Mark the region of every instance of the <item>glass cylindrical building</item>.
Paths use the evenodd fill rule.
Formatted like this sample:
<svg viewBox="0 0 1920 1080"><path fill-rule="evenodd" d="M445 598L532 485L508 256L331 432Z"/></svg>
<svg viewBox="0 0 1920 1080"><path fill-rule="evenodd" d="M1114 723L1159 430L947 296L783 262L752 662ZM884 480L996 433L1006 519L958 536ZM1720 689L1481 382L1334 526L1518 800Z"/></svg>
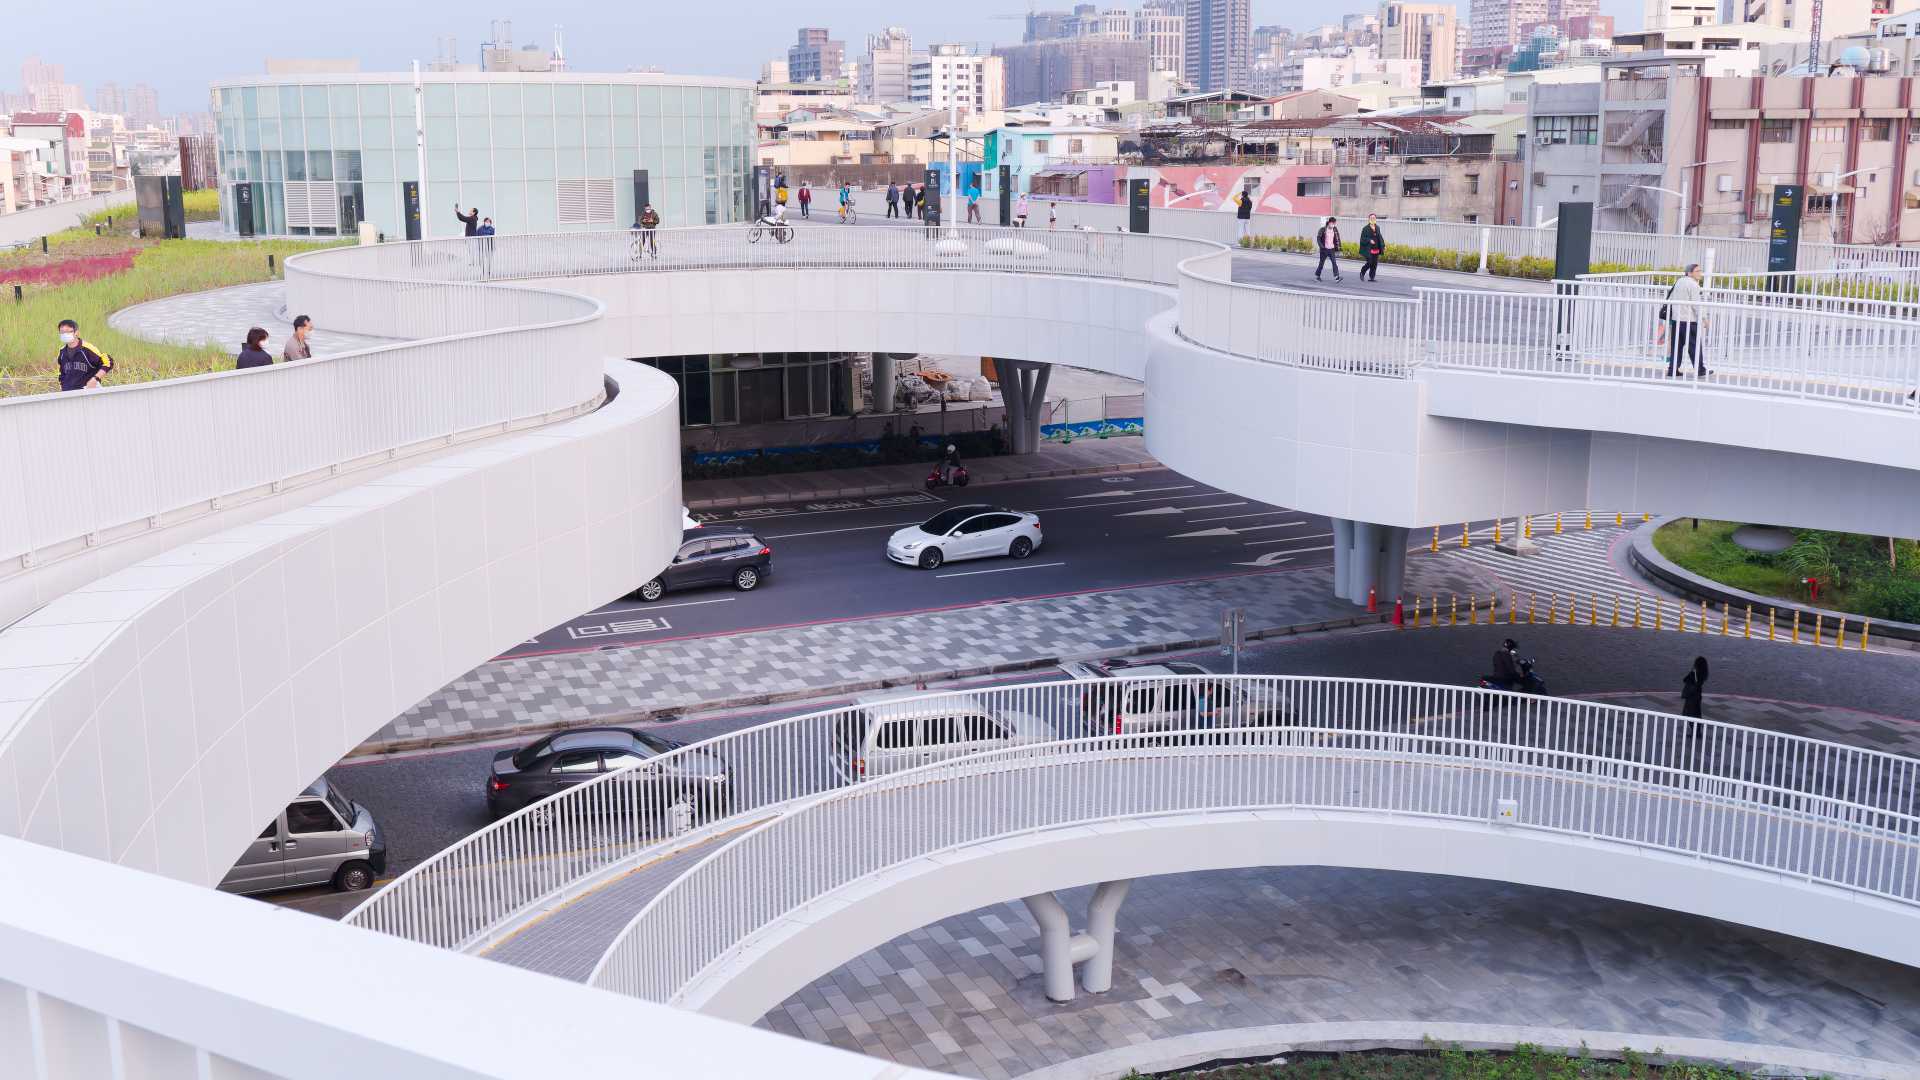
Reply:
<svg viewBox="0 0 1920 1080"><path fill-rule="evenodd" d="M421 237L460 236L464 229L453 208L477 208L502 234L619 228L634 221L636 192L644 192L668 227L741 221L750 216L751 169L756 135L753 82L742 80L653 74L431 72L411 73L266 76L215 83L211 102L217 121L222 216L228 232L258 235L352 235L363 220L391 239L406 239L414 212Z"/></svg>

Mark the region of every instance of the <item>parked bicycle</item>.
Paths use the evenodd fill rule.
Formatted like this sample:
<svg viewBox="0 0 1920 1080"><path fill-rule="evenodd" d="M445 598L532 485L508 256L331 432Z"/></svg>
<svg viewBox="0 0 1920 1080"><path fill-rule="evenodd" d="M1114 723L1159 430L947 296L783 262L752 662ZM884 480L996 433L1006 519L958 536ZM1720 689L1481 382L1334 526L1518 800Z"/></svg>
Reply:
<svg viewBox="0 0 1920 1080"><path fill-rule="evenodd" d="M783 221L764 218L751 225L748 235L749 242L757 243L764 233L780 244L785 244L791 241L794 235L794 226Z"/></svg>

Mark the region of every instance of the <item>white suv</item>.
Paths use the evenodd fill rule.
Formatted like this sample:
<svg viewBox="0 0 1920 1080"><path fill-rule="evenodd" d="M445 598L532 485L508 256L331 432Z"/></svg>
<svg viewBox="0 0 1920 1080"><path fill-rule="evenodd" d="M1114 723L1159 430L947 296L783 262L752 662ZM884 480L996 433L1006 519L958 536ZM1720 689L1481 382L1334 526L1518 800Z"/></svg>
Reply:
<svg viewBox="0 0 1920 1080"><path fill-rule="evenodd" d="M1058 666L1074 680L1085 683L1081 697L1086 736L1126 735L1270 723L1276 719L1270 709L1249 708L1245 691L1229 678L1199 679L1181 677L1212 675L1204 668L1191 662L1131 663L1119 658L1105 661L1063 662Z"/></svg>
<svg viewBox="0 0 1920 1080"><path fill-rule="evenodd" d="M831 764L844 781L852 782L974 753L1057 739L1055 732L1038 718L1018 712L990 713L975 696L961 692L929 696L926 691L906 689L856 696L855 705L838 723L833 734L834 752Z"/></svg>

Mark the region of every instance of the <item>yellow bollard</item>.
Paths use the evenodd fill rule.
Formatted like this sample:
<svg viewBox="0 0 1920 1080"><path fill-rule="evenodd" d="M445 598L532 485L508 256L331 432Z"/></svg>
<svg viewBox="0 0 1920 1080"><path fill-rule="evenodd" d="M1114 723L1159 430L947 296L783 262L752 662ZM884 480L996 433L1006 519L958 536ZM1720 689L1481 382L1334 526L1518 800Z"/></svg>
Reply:
<svg viewBox="0 0 1920 1080"><path fill-rule="evenodd" d="M1723 601L1723 606L1721 632L1721 636L1725 637L1729 635L1729 625L1730 603Z"/></svg>
<svg viewBox="0 0 1920 1080"><path fill-rule="evenodd" d="M1517 595L1510 593L1510 601L1507 613L1507 625L1515 625L1517 618L1517 610L1518 604Z"/></svg>
<svg viewBox="0 0 1920 1080"><path fill-rule="evenodd" d="M1440 549L1440 531L1437 525L1433 528L1433 535L1430 552L1437 553Z"/></svg>
<svg viewBox="0 0 1920 1080"><path fill-rule="evenodd" d="M1477 604L1477 594L1470 594L1469 611L1469 625L1478 625L1477 620L1478 609Z"/></svg>
<svg viewBox="0 0 1920 1080"><path fill-rule="evenodd" d="M1800 644L1800 613L1799 609L1795 609L1793 618L1792 639L1792 643L1796 645Z"/></svg>
<svg viewBox="0 0 1920 1080"><path fill-rule="evenodd" d="M1463 523L1463 530L1461 540L1461 548L1470 548L1470 523Z"/></svg>
<svg viewBox="0 0 1920 1080"><path fill-rule="evenodd" d="M1634 611L1633 629L1643 629L1642 616L1642 612L1643 598L1640 594L1636 594L1636 601Z"/></svg>
<svg viewBox="0 0 1920 1080"><path fill-rule="evenodd" d="M1823 644L1823 627L1822 623L1823 617L1822 613L1816 612L1816 623L1814 628L1813 645L1817 648Z"/></svg>
<svg viewBox="0 0 1920 1080"><path fill-rule="evenodd" d="M1624 525L1623 512L1616 511L1616 526L1619 527Z"/></svg>
<svg viewBox="0 0 1920 1080"><path fill-rule="evenodd" d="M1585 529L1590 531L1592 528L1592 523L1593 517L1592 512L1589 508L1585 513Z"/></svg>
<svg viewBox="0 0 1920 1080"><path fill-rule="evenodd" d="M1557 592L1550 595L1550 604L1548 625L1558 625L1558 609L1557 604L1558 598Z"/></svg>
<svg viewBox="0 0 1920 1080"><path fill-rule="evenodd" d="M1744 637L1747 641L1752 639L1753 621L1753 611L1750 603L1746 605L1746 623L1744 633Z"/></svg>
<svg viewBox="0 0 1920 1080"><path fill-rule="evenodd" d="M1619 628L1621 624L1621 599L1618 593L1616 593L1611 623L1611 628Z"/></svg>
<svg viewBox="0 0 1920 1080"><path fill-rule="evenodd" d="M1844 649L1845 620L1843 616L1838 621L1834 646L1837 649Z"/></svg>
<svg viewBox="0 0 1920 1080"><path fill-rule="evenodd" d="M1562 533L1562 514L1556 511L1554 531L1557 536Z"/></svg>
<svg viewBox="0 0 1920 1080"><path fill-rule="evenodd" d="M1858 651L1863 652L1867 651L1867 640L1871 624L1870 620L1864 620L1859 639Z"/></svg>
<svg viewBox="0 0 1920 1080"><path fill-rule="evenodd" d="M1530 515L1523 519L1523 538L1527 539L1531 539L1532 534L1531 519Z"/></svg>
<svg viewBox="0 0 1920 1080"><path fill-rule="evenodd" d="M1448 625L1451 626L1457 625L1457 594L1450 594L1450 608Z"/></svg>
<svg viewBox="0 0 1920 1080"><path fill-rule="evenodd" d="M1653 629L1659 631L1663 629L1663 602L1657 595L1655 598L1655 621Z"/></svg>
<svg viewBox="0 0 1920 1080"><path fill-rule="evenodd" d="M1496 519L1493 523L1493 542L1497 545L1502 542L1502 524L1501 519Z"/></svg>
<svg viewBox="0 0 1920 1080"><path fill-rule="evenodd" d="M1416 595L1412 607L1412 611L1410 627L1416 629L1420 627L1420 598Z"/></svg>
<svg viewBox="0 0 1920 1080"><path fill-rule="evenodd" d="M1767 639L1771 642L1777 640L1776 628L1775 625L1776 609L1770 607L1768 613L1768 620Z"/></svg>
<svg viewBox="0 0 1920 1080"><path fill-rule="evenodd" d="M1686 618L1687 616L1687 605L1683 602L1677 604L1677 612L1678 632L1684 633L1687 632Z"/></svg>
<svg viewBox="0 0 1920 1080"><path fill-rule="evenodd" d="M1530 592L1529 595L1527 625L1536 625L1537 594Z"/></svg>
<svg viewBox="0 0 1920 1080"><path fill-rule="evenodd" d="M1643 523L1650 521L1650 513L1643 512L1642 517Z"/></svg>
<svg viewBox="0 0 1920 1080"><path fill-rule="evenodd" d="M1697 632L1701 634L1705 634L1709 632L1709 618L1707 601L1702 600L1700 606L1700 619Z"/></svg>

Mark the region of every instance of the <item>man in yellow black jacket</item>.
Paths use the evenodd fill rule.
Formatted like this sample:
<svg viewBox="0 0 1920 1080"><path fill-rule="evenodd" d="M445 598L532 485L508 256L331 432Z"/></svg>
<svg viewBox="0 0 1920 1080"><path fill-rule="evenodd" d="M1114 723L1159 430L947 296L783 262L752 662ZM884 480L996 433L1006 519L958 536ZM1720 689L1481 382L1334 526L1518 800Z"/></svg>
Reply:
<svg viewBox="0 0 1920 1080"><path fill-rule="evenodd" d="M58 327L62 346L57 361L59 373L61 391L79 390L100 385L99 376L113 369L111 356L81 341L76 321L70 319L59 322Z"/></svg>

